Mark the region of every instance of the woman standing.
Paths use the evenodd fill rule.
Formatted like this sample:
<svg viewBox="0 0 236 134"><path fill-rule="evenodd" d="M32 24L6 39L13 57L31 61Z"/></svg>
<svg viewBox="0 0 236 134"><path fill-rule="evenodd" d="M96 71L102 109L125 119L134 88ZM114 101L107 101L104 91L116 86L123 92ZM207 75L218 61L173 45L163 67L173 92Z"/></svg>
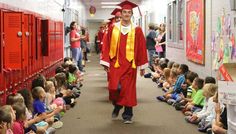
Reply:
<svg viewBox="0 0 236 134"><path fill-rule="evenodd" d="M160 24L159 33L157 39L155 39L159 42L155 45L161 46L162 47L162 51L158 53L160 59L161 58L165 58L166 52L166 37L165 24Z"/></svg>
<svg viewBox="0 0 236 134"><path fill-rule="evenodd" d="M71 21L70 27L71 31L70 32L70 42L72 54L72 58L77 62L77 65L80 71L83 71L82 60L82 54L80 40L81 38L78 32L80 29L80 28L74 20L72 23Z"/></svg>

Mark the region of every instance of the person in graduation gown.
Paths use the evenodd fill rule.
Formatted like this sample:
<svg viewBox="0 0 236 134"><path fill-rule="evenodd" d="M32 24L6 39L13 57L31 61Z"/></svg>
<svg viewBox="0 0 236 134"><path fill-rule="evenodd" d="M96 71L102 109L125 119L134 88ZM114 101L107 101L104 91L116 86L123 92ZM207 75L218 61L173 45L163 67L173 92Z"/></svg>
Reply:
<svg viewBox="0 0 236 134"><path fill-rule="evenodd" d="M102 42L105 31L106 27L106 25L107 24L103 23L102 24L100 27L100 29L98 33L98 37L99 49L100 53L102 51L102 47L103 43Z"/></svg>
<svg viewBox="0 0 236 134"><path fill-rule="evenodd" d="M124 111L122 115L125 124L132 123L133 111L133 107L137 105L136 87L137 71L138 70L140 71L140 75L143 76L145 72L144 68L148 67L147 53L146 51L145 38L142 31L140 27L136 26L131 22L131 18L133 14L132 9L137 6L137 5L128 1L124 1L118 5L122 7L121 16L122 18L120 22L116 23L110 28L108 30L107 37L103 43L105 48L101 59L100 64L104 66L104 68L109 74L108 91L109 89L109 98L114 106L112 114L112 118L118 117L119 112L124 106Z"/></svg>
<svg viewBox="0 0 236 134"><path fill-rule="evenodd" d="M108 29L114 25L115 23L120 22L121 16L121 9L117 8L116 8L112 11L111 15L113 15L115 16L109 19L110 23L109 21L108 26L104 33L102 41L102 45L104 41L107 37ZM105 48L103 44L102 51L103 54ZM101 57L102 59L102 56Z"/></svg>

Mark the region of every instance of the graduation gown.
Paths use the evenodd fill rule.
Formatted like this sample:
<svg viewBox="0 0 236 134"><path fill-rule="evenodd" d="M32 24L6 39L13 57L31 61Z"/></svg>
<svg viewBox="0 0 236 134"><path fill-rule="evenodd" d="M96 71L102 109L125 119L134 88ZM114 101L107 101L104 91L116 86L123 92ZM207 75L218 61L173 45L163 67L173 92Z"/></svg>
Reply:
<svg viewBox="0 0 236 134"><path fill-rule="evenodd" d="M112 60L109 55L111 42L112 32L113 28L120 25L120 22L118 22L113 25L113 26L109 28L106 39L104 39L103 46L103 52L102 57L100 61L100 64L107 66L110 68L109 77L108 87L109 93L109 99L119 105L125 106L129 106L131 107L137 105L136 89L137 69L143 69L147 67L148 67L147 53L145 41L145 37L144 36L141 28L139 27L135 27L134 51L134 55L135 63L137 67L136 68L132 68L132 62L129 62L126 58L126 45L128 34L123 34L121 31L120 36L119 52L118 50L116 51L120 54L117 54ZM114 67L117 57L118 56L120 67L116 68ZM119 84L121 89L119 90L118 91L118 86Z"/></svg>
<svg viewBox="0 0 236 134"><path fill-rule="evenodd" d="M100 52L102 51L102 46L103 44L102 39L103 41L104 30L99 30L98 35L98 40L99 44L98 44Z"/></svg>

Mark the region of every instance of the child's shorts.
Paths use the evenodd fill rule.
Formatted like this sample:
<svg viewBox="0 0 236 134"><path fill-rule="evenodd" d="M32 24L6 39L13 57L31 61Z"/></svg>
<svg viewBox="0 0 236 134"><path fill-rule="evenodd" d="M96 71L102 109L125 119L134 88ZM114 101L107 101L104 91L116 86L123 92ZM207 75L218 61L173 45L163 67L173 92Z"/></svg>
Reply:
<svg viewBox="0 0 236 134"><path fill-rule="evenodd" d="M171 98L177 101L181 99L180 94L179 94L175 92L175 94L174 92L171 96Z"/></svg>

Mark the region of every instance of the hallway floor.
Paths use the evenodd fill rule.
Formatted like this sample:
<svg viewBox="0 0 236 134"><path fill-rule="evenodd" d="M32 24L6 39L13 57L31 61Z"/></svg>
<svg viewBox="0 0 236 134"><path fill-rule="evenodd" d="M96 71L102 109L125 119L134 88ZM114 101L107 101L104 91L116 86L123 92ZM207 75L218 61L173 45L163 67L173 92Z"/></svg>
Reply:
<svg viewBox="0 0 236 134"><path fill-rule="evenodd" d="M88 58L92 61L85 67L86 72L83 83L84 85L81 90L82 93L80 97L76 106L68 111L66 113L62 120L64 124L62 128L57 130L57 134L201 134L197 130L196 126L185 122L183 114L167 104L156 100L156 96L161 95L163 92L155 86L157 85L149 79L138 77L137 86L138 106L135 107L134 110L133 124L123 124L120 114L117 120L111 120L111 114L113 107L108 100L108 92L106 88L106 74L103 69L99 64L99 57L94 54ZM122 109L121 113L124 111Z"/></svg>

